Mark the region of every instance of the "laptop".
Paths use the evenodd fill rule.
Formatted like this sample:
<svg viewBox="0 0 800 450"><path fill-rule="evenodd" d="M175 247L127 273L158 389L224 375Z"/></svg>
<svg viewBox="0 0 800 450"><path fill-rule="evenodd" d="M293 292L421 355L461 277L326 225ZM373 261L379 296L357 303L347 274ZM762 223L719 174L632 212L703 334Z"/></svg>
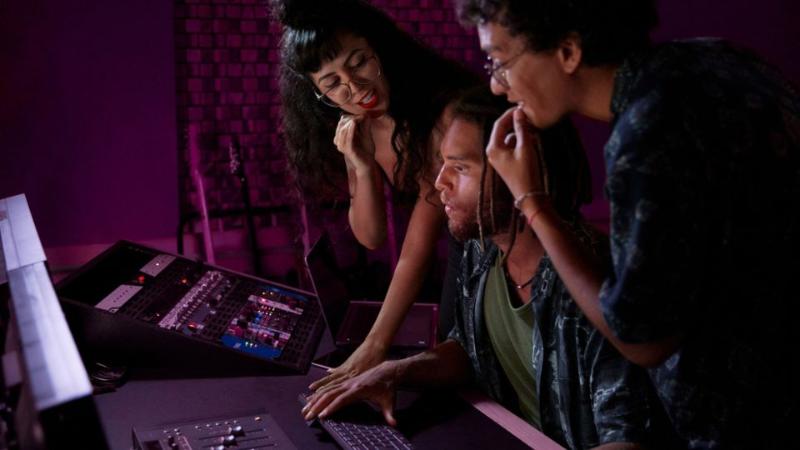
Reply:
<svg viewBox="0 0 800 450"><path fill-rule="evenodd" d="M309 278L320 302L324 316L336 350L330 354L324 356L315 361L316 366L335 367L341 364L365 339L377 317L383 301L359 300L351 299L345 281L345 272L340 269L337 263L332 241L327 233L323 233L311 248L305 258ZM394 338L389 351L389 357L402 357L431 348L436 344L438 321L438 305L430 303L414 303Z"/></svg>

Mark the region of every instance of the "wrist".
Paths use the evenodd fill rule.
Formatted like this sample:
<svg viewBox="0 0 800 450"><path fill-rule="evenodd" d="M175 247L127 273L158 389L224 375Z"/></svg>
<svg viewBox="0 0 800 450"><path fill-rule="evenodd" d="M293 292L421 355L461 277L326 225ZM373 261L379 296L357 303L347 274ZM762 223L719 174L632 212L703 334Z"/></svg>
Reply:
<svg viewBox="0 0 800 450"><path fill-rule="evenodd" d="M397 360L386 360L380 364L380 370L384 375L382 378L395 386L412 386L416 384L415 379L416 370L412 368L417 364L418 364L416 356L413 356Z"/></svg>
<svg viewBox="0 0 800 450"><path fill-rule="evenodd" d="M387 351L389 346L389 344L385 338L371 334L369 334L365 339L361 346L367 347L373 352L377 352L384 356Z"/></svg>
<svg viewBox="0 0 800 450"><path fill-rule="evenodd" d="M525 219L525 220L529 227L533 228L536 221L540 220L544 216L552 211L552 205L547 197L528 197L521 202L520 206L520 210Z"/></svg>
<svg viewBox="0 0 800 450"><path fill-rule="evenodd" d="M357 179L371 179L373 172L373 164L354 163L352 164Z"/></svg>
<svg viewBox="0 0 800 450"><path fill-rule="evenodd" d="M540 189L535 190L529 190L515 197L513 204L514 207L522 212L522 205L526 200L530 199L534 201L539 197L547 198L548 194L546 190Z"/></svg>
<svg viewBox="0 0 800 450"><path fill-rule="evenodd" d="M391 378L396 381L399 381L401 376L404 371L401 366L402 366L401 360L385 360L379 364L380 370L385 373L389 373Z"/></svg>
<svg viewBox="0 0 800 450"><path fill-rule="evenodd" d="M372 164L359 159L355 155L349 154L344 154L344 161L348 171L353 173L357 176L361 176L370 175L372 171Z"/></svg>

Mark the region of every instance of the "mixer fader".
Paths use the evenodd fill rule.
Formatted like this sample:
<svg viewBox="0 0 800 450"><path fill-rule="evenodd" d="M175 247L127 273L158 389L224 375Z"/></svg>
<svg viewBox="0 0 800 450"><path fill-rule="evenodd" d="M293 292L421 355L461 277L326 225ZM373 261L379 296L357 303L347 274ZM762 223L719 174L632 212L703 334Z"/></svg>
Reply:
<svg viewBox="0 0 800 450"><path fill-rule="evenodd" d="M267 412L259 412L228 417L220 417L189 420L145 428L135 427L133 431L133 450L206 450L251 449L292 450L296 448L291 442L277 423Z"/></svg>

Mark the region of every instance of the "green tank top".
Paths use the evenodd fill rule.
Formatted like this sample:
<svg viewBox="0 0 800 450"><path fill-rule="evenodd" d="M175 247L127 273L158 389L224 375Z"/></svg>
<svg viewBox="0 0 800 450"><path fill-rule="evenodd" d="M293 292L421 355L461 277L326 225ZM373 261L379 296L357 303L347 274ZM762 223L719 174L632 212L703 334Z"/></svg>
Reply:
<svg viewBox="0 0 800 450"><path fill-rule="evenodd" d="M484 295L484 316L489 337L496 356L519 400L519 407L524 419L541 430L540 414L532 356L532 337L534 322L534 313L531 301L516 309L512 304L504 270L500 263L502 257L498 256L488 275Z"/></svg>

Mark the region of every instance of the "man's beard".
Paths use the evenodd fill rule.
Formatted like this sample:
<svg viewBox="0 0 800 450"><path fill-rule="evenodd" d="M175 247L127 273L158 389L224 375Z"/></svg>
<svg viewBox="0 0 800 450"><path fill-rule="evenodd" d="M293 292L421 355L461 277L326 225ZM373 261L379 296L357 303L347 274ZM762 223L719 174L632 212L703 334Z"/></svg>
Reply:
<svg viewBox="0 0 800 450"><path fill-rule="evenodd" d="M475 214L471 214L471 219L456 221L458 220L448 219L448 227L454 239L462 243L467 241L467 240L479 238L479 227L475 220Z"/></svg>
<svg viewBox="0 0 800 450"><path fill-rule="evenodd" d="M508 232L510 224L510 216L513 209L513 201L499 200L495 200L495 217L493 222L492 219L490 199L484 199L485 202L481 217L481 222L483 227L484 237L489 237L503 233ZM471 209L471 213L455 219L448 218L448 227L453 237L459 242L466 242L467 240L480 238L480 229L477 220L477 209L478 207L477 202Z"/></svg>

